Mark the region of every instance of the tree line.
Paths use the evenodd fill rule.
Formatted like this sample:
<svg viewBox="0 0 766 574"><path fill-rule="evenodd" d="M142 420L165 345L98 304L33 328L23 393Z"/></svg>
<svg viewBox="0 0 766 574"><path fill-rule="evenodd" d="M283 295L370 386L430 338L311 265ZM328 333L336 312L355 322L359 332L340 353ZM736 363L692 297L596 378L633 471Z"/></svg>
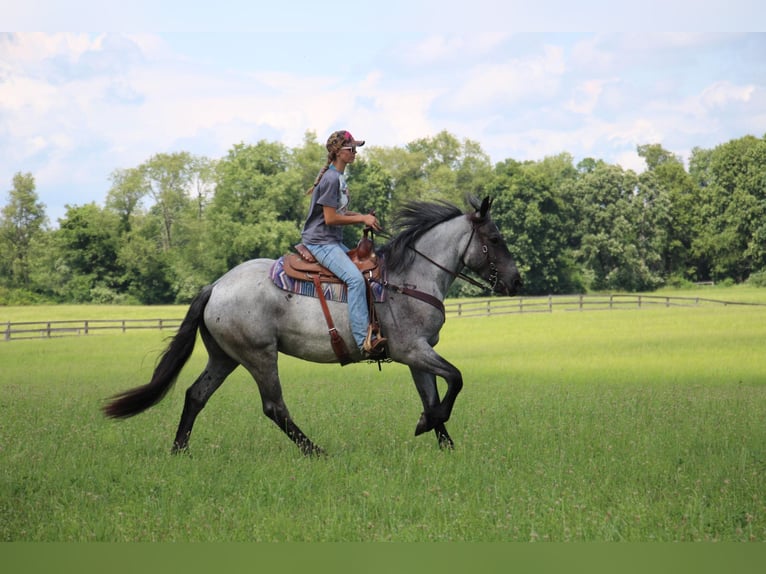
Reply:
<svg viewBox="0 0 766 574"><path fill-rule="evenodd" d="M464 206L466 195L494 197L493 214L524 276L524 294L563 294L610 290L632 292L705 281L766 284L766 139L749 135L708 149L694 148L686 168L682 159L655 143L638 146L647 168L639 174L591 157L576 163L568 152L536 161L503 160L493 165L479 143L444 132L397 147L371 147L346 169L355 210L374 210L385 228L398 204L407 200L443 200ZM277 258L298 242L309 199L305 193L327 155L313 132L307 132L301 146L293 148L271 141L234 145L222 159L211 159L184 152L155 154L139 166L112 171L103 204L68 205L57 227L50 225L31 173L16 173L0 218L0 305L40 302L187 303L199 289L242 261L257 257ZM450 294L464 296L481 294L477 288L458 282ZM356 242L360 229L344 228L348 245Z"/></svg>

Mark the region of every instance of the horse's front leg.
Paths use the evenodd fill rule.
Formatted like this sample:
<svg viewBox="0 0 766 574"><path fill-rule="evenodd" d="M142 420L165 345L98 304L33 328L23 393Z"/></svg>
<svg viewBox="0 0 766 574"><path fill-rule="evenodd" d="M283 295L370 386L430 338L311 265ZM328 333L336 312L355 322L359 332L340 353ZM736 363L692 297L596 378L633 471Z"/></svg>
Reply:
<svg viewBox="0 0 766 574"><path fill-rule="evenodd" d="M445 402L447 398L445 394L445 401L440 401L436 382L436 378L434 374L411 367L410 369L417 389L424 407L423 411L416 427L415 435L417 436L433 429L440 448L454 448L454 443L446 429L445 424L449 417L457 392L452 397L445 414Z"/></svg>

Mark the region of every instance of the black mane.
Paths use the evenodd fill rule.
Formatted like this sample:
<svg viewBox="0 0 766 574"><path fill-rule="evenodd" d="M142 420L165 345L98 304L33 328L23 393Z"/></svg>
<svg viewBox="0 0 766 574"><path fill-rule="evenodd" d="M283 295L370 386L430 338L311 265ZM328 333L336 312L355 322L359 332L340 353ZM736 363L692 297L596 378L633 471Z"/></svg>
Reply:
<svg viewBox="0 0 766 574"><path fill-rule="evenodd" d="M409 248L425 233L439 224L464 214L459 208L445 201L430 202L413 200L403 204L394 214L392 228L395 234L380 250L380 254L385 257L389 270L395 270L405 267L410 264L415 252Z"/></svg>

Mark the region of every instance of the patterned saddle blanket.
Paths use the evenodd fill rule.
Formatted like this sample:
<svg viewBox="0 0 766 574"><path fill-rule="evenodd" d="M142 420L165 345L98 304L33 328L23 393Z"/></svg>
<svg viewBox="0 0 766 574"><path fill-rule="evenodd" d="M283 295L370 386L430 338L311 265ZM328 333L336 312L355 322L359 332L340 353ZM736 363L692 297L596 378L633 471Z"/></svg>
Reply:
<svg viewBox="0 0 766 574"><path fill-rule="evenodd" d="M281 257L275 261L270 270L270 278L277 287L294 294L312 297L317 297L315 285L311 279L300 279L290 275L285 271L286 259L296 257L293 253ZM343 283L335 281L326 281L322 279L321 286L326 300L330 301L347 302L347 286ZM386 298L386 290L383 283L384 270L379 274L375 274L369 280L372 293L376 302L384 302Z"/></svg>

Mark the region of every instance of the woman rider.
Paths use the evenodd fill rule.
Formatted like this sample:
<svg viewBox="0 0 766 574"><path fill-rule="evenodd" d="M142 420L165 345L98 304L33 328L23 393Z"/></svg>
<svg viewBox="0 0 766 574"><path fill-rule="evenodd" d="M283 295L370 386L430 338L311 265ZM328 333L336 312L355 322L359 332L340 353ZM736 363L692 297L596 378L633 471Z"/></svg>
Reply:
<svg viewBox="0 0 766 574"><path fill-rule="evenodd" d="M351 329L357 346L364 358L374 358L383 352L386 339L381 337L369 340L367 335L369 321L365 280L360 271L347 255L349 248L342 243L342 226L360 224L379 232L381 228L377 219L373 214L361 214L348 210L349 195L344 173L346 166L355 160L357 149L365 144L364 140L355 140L348 131L343 130L331 133L326 143L327 163L320 171L312 187L306 192L312 194L309 212L302 231L302 241L319 263L331 271L348 286L348 307Z"/></svg>

